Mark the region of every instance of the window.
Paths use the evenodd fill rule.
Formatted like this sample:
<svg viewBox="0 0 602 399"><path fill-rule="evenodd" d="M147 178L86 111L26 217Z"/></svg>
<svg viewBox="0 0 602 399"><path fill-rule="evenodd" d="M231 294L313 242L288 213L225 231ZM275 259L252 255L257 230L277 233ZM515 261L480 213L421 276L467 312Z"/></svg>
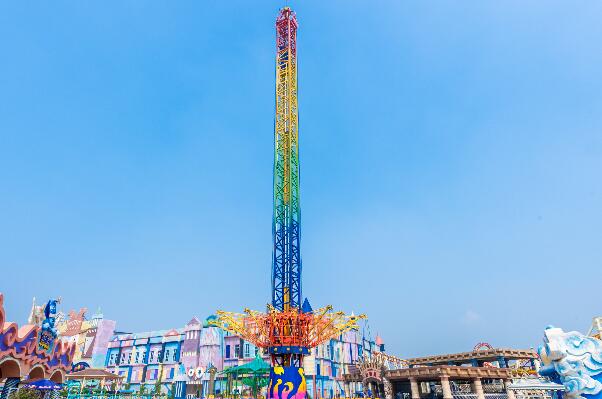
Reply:
<svg viewBox="0 0 602 399"><path fill-rule="evenodd" d="M237 344L235 346L235 358L239 358L240 356L240 346L241 345Z"/></svg>
<svg viewBox="0 0 602 399"><path fill-rule="evenodd" d="M225 356L226 358L230 358L230 354L231 350L230 349L230 345L226 345L225 352Z"/></svg>
<svg viewBox="0 0 602 399"><path fill-rule="evenodd" d="M320 364L317 364L316 367L316 375L319 376L321 375L321 371Z"/></svg>
<svg viewBox="0 0 602 399"><path fill-rule="evenodd" d="M172 359L175 363L177 360L177 350L174 350L173 353L173 359Z"/></svg>
<svg viewBox="0 0 602 399"><path fill-rule="evenodd" d="M246 343L244 345L244 357L248 358L249 356L250 358L250 344Z"/></svg>
<svg viewBox="0 0 602 399"><path fill-rule="evenodd" d="M122 353L120 359L120 364L123 364L125 359L125 353Z"/></svg>
<svg viewBox="0 0 602 399"><path fill-rule="evenodd" d="M126 363L131 364L132 355L131 351L128 355L128 362Z"/></svg>
<svg viewBox="0 0 602 399"><path fill-rule="evenodd" d="M169 357L170 351L168 348L165 352L164 362L165 362L169 361Z"/></svg>
<svg viewBox="0 0 602 399"><path fill-rule="evenodd" d="M257 347L255 347L255 356L257 357L259 353L259 348Z"/></svg>
<svg viewBox="0 0 602 399"><path fill-rule="evenodd" d="M151 351L150 354L149 363L153 362L154 358L154 351Z"/></svg>

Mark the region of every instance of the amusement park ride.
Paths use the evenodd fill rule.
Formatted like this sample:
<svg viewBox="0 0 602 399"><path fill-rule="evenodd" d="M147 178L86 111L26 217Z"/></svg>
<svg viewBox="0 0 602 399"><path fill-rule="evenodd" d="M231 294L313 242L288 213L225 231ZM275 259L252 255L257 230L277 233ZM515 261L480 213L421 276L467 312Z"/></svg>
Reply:
<svg viewBox="0 0 602 399"><path fill-rule="evenodd" d="M230 332L236 333L244 339L265 350L270 354L272 366L267 398L304 399L307 391L303 368L303 357L309 354L311 349L346 331L358 328L357 322L366 315L347 315L342 312L333 312L331 305L313 311L307 299L302 302L302 292L300 244L299 161L297 81L297 52L296 39L298 23L295 14L289 7L283 7L276 20L276 97L273 205L273 245L271 302L265 313L246 309L241 314L217 310L217 318L212 324Z"/></svg>

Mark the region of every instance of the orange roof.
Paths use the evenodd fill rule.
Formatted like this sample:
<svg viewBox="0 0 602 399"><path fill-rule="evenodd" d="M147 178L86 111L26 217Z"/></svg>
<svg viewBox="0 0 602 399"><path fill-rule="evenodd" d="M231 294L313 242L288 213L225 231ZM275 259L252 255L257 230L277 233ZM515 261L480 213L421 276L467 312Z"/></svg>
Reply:
<svg viewBox="0 0 602 399"><path fill-rule="evenodd" d="M88 368L77 372L70 373L66 375L67 379L84 379L82 378L91 379L121 379L125 376L120 376L107 371L103 369L96 369Z"/></svg>

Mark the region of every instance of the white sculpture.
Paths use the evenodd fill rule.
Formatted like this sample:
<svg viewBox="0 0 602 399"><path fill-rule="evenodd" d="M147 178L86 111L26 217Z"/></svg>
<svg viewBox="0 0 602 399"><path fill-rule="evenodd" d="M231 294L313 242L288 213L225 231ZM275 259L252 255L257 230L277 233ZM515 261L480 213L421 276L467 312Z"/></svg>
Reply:
<svg viewBox="0 0 602 399"><path fill-rule="evenodd" d="M544 345L539 347L538 352L544 366L539 370L540 374L547 376L564 385L567 391L565 395L570 399L602 399L602 341L595 338L589 337L575 331L565 332L561 328L547 327L544 333Z"/></svg>

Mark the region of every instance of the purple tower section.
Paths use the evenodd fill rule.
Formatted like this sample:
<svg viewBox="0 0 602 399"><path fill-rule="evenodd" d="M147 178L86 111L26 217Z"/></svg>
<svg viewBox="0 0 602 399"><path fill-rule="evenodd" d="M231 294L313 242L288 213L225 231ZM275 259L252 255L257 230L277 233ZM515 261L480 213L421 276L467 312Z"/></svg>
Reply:
<svg viewBox="0 0 602 399"><path fill-rule="evenodd" d="M181 362L187 371L191 368L195 368L198 366L199 350L202 326L201 322L194 316L186 325L184 331L185 334L181 349Z"/></svg>
<svg viewBox="0 0 602 399"><path fill-rule="evenodd" d="M116 322L112 320L102 319L98 322L96 333L94 340L94 345L91 352L91 362L90 366L93 368L103 368L104 366L108 348L108 343L114 333L116 325Z"/></svg>
<svg viewBox="0 0 602 399"><path fill-rule="evenodd" d="M222 332L219 328L206 326L202 331L201 336L201 343L199 361L199 366L206 368L213 366L219 370L223 370L224 364L222 354Z"/></svg>

